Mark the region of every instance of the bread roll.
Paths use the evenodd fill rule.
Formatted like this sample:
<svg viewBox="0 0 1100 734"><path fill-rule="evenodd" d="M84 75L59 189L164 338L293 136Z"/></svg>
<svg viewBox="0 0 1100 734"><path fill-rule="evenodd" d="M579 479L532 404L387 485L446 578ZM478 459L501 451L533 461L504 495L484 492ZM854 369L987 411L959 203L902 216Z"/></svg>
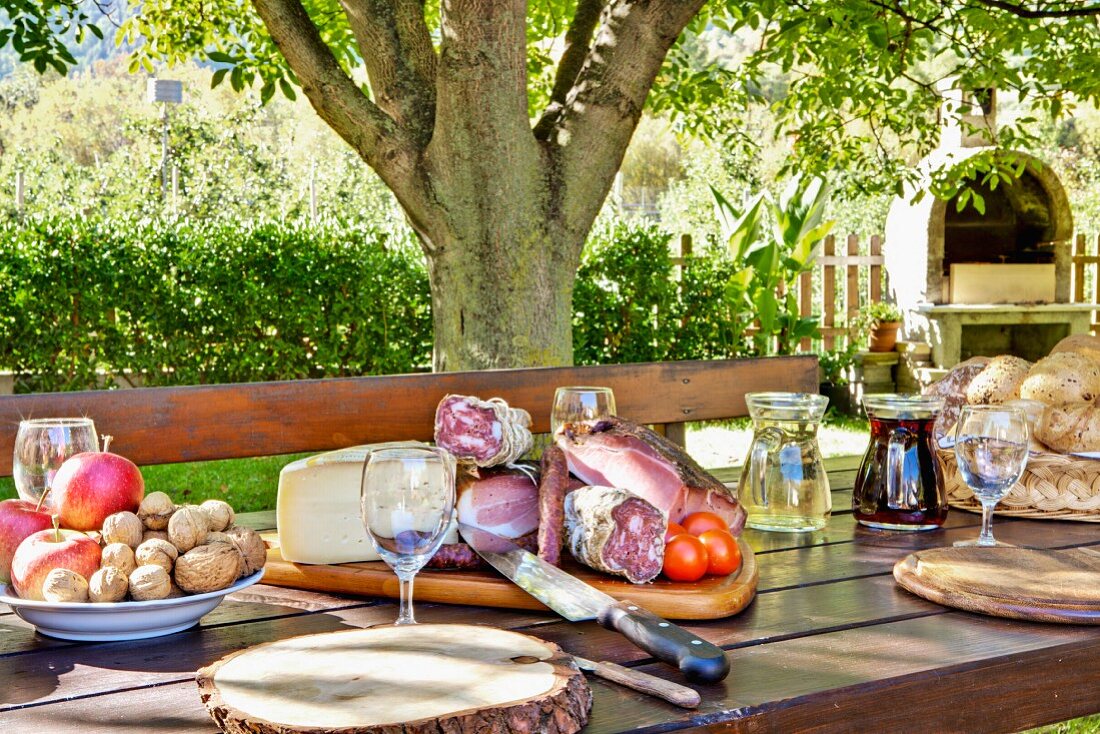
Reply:
<svg viewBox="0 0 1100 734"><path fill-rule="evenodd" d="M1100 451L1100 411L1094 403L1079 402L1058 406L1049 406L1044 410L1042 418L1036 431L1039 439L1050 448L1064 453Z"/></svg>
<svg viewBox="0 0 1100 734"><path fill-rule="evenodd" d="M1042 418L1047 406L1037 401L1017 399L1004 402L1004 406L1016 408L1024 412L1027 418L1029 429L1029 452L1046 452L1050 450L1037 437Z"/></svg>
<svg viewBox="0 0 1100 734"><path fill-rule="evenodd" d="M1063 339L1051 350L1051 354L1066 352L1074 352L1082 354L1100 363L1100 338L1091 334L1074 334Z"/></svg>
<svg viewBox="0 0 1100 734"><path fill-rule="evenodd" d="M1020 397L1029 400L1037 400L1049 406L1056 406L1074 403L1089 403L1100 395L1100 364L1079 353L1066 351L1052 354L1036 363L1032 368L1020 388Z"/></svg>
<svg viewBox="0 0 1100 734"><path fill-rule="evenodd" d="M945 398L945 404L934 426L935 439L941 439L955 425L962 405L966 404L968 385L991 361L986 357L973 357L957 365L943 378L924 389L923 394Z"/></svg>
<svg viewBox="0 0 1100 734"><path fill-rule="evenodd" d="M991 404L1000 404L1020 397L1020 386L1028 375L1032 363L1018 357L1007 355L1002 355L994 358L969 384L966 391L967 402L972 405Z"/></svg>

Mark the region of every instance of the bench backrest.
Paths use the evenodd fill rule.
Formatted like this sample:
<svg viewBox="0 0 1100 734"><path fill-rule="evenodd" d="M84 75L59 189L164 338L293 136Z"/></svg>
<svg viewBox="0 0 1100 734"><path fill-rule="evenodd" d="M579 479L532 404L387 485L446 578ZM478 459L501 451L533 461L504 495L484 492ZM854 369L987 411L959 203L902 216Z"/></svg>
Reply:
<svg viewBox="0 0 1100 734"><path fill-rule="evenodd" d="M619 414L641 423L668 424L745 416L744 393L767 390L817 392L817 358L806 356L762 359L670 362L559 368L543 368L179 387L0 396L0 469L0 476L10 475L16 427L21 418L85 415L94 419L99 435L113 435L115 449L140 465L261 456L334 449L357 444L391 440L431 440L436 403L447 393L471 394L486 398L497 396L532 413L535 433L549 431L549 413L555 388L562 385L607 385L614 390Z"/></svg>

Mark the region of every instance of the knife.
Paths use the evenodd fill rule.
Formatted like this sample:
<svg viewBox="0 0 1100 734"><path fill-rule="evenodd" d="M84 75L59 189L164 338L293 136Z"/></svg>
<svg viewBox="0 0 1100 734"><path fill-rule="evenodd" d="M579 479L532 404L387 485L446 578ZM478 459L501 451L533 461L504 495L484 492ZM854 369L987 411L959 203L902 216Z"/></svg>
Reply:
<svg viewBox="0 0 1100 734"><path fill-rule="evenodd" d="M621 633L632 642L658 659L678 667L690 680L707 683L720 681L728 675L730 668L729 661L722 649L628 601L619 601L572 576L503 538L485 530L460 523L458 528L464 540L487 562L530 595L570 621L596 619L601 626Z"/></svg>
<svg viewBox="0 0 1100 734"><path fill-rule="evenodd" d="M589 671L600 677L626 687L663 699L683 708L696 708L700 702L700 694L693 689L634 669L624 667L608 661L596 662L574 655L573 659L582 670Z"/></svg>

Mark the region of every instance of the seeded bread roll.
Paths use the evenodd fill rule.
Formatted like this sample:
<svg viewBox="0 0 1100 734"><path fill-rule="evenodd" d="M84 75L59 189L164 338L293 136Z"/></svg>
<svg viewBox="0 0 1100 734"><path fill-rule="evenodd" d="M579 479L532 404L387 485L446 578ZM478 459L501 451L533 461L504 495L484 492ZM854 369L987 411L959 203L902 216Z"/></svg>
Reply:
<svg viewBox="0 0 1100 734"><path fill-rule="evenodd" d="M1029 400L1037 400L1049 406L1057 406L1078 403L1088 403L1100 396L1100 364L1077 352L1059 352L1042 359L1033 366L1020 388L1020 397Z"/></svg>
<svg viewBox="0 0 1100 734"><path fill-rule="evenodd" d="M1051 354L1066 352L1074 352L1079 353L1095 361L1100 362L1100 337L1089 334L1074 334L1063 339L1051 350Z"/></svg>
<svg viewBox="0 0 1100 734"><path fill-rule="evenodd" d="M1100 410L1095 403L1080 402L1057 406L1048 406L1044 411L1036 432L1040 440L1046 445L1053 449L1064 453L1100 451Z"/></svg>
<svg viewBox="0 0 1100 734"><path fill-rule="evenodd" d="M1031 363L1018 357L1007 355L1002 355L993 358L990 362L968 385L966 391L967 403L972 405L999 404L1020 398L1020 387L1028 375L1031 368Z"/></svg>
<svg viewBox="0 0 1100 734"><path fill-rule="evenodd" d="M967 403L967 389L972 380L983 371L990 361L988 357L973 357L957 365L943 378L924 389L924 394L944 398L945 404L934 426L934 434L937 439L943 437L956 424L962 405Z"/></svg>

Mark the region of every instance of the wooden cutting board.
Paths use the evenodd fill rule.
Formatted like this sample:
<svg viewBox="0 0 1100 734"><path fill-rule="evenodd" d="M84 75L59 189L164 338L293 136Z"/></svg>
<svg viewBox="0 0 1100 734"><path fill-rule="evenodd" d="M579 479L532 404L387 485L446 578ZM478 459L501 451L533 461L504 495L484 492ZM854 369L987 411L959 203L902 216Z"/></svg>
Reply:
<svg viewBox="0 0 1100 734"><path fill-rule="evenodd" d="M739 573L724 577L706 577L695 583L680 583L660 579L651 583L638 585L586 568L567 558L562 569L618 600L630 600L658 615L671 619L712 619L728 617L744 609L754 597L758 581L757 565L752 550L743 539L738 539L744 561ZM399 583L393 572L382 561L329 565L313 565L288 562L282 559L277 546L277 534L266 532L263 536L270 546L263 583L279 586L356 595L399 598ZM416 575L415 600L507 608L545 610L544 606L510 581L491 569L474 571L425 569Z"/></svg>
<svg viewBox="0 0 1100 734"><path fill-rule="evenodd" d="M572 734L586 725L592 695L584 677L570 658L556 645L527 635L482 626L424 625L386 626L277 640L234 653L197 672L200 697L221 729L232 734L277 731L283 734L320 734L338 731L347 734L392 734L399 731L473 731L495 734L549 731Z"/></svg>
<svg viewBox="0 0 1100 734"><path fill-rule="evenodd" d="M934 602L968 611L1010 618L1048 622L1088 624L1100 624L1100 551L1083 548L1068 550L1048 550L1005 547L947 547L920 551L909 555L894 565L893 573L897 583L913 593Z"/></svg>

